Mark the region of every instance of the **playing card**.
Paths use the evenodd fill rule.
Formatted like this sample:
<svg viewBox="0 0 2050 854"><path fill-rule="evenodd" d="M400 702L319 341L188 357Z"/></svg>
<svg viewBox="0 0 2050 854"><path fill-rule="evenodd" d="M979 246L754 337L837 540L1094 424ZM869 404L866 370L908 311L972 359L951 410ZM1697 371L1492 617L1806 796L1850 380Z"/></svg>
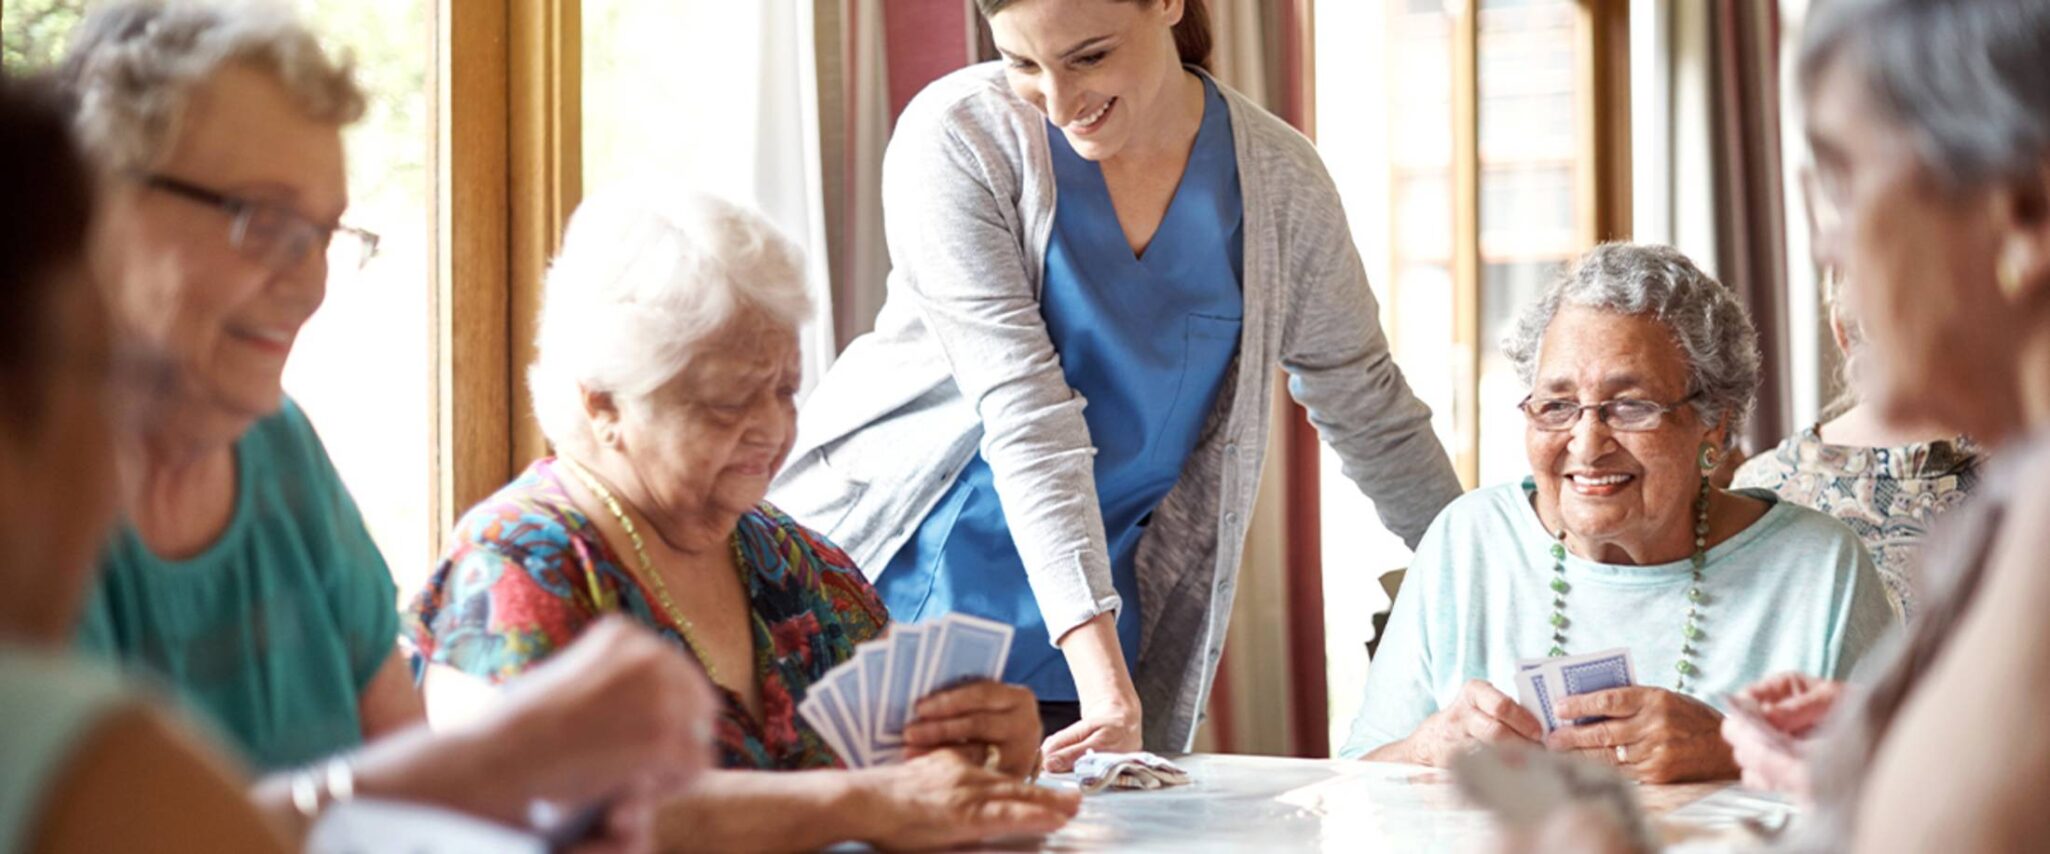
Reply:
<svg viewBox="0 0 2050 854"><path fill-rule="evenodd" d="M918 625L894 626L887 642L888 646L882 691L874 701L878 703L875 718L876 728L872 737L880 744L899 744L903 730L911 716L911 710L918 698L915 694L919 676L918 667L922 661L928 634L927 627Z"/></svg>
<svg viewBox="0 0 2050 854"><path fill-rule="evenodd" d="M1013 631L1010 626L992 621L960 614L949 614L937 626L938 640L928 657L930 663L921 677L919 698L971 681L998 678L1007 659Z"/></svg>
<svg viewBox="0 0 2050 854"><path fill-rule="evenodd" d="M1553 707L1557 694L1547 678L1547 670L1543 665L1522 670L1515 677L1519 702L1539 719L1545 733L1549 734L1559 726Z"/></svg>
<svg viewBox="0 0 2050 854"><path fill-rule="evenodd" d="M886 642L870 642L859 647L854 659L856 678L849 681L859 682L860 690L854 701L859 734L873 745L877 742L876 736L881 698L885 687L884 680L889 658L889 649Z"/></svg>
<svg viewBox="0 0 2050 854"><path fill-rule="evenodd" d="M1560 698L1635 685L1634 669L1627 649L1620 648L1589 654L1519 662L1519 671L1515 678L1520 703L1537 715L1547 735L1561 725L1553 709ZM1574 726L1598 722L1602 718L1582 718L1564 722Z"/></svg>

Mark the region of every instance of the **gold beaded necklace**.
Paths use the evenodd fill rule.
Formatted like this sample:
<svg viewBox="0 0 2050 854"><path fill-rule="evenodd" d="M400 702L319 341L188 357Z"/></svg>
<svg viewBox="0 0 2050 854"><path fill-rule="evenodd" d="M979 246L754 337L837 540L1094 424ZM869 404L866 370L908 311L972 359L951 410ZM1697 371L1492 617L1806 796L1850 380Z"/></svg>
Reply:
<svg viewBox="0 0 2050 854"><path fill-rule="evenodd" d="M559 460L588 488L597 495L628 536L636 555L640 573L655 593L664 610L678 629L684 641L714 684L723 685L713 661L696 638L694 625L678 608L660 574L655 571L640 533L614 494L583 466L569 457L561 456ZM741 553L737 530L730 541L736 568L742 575L743 592L746 588L745 562Z"/></svg>

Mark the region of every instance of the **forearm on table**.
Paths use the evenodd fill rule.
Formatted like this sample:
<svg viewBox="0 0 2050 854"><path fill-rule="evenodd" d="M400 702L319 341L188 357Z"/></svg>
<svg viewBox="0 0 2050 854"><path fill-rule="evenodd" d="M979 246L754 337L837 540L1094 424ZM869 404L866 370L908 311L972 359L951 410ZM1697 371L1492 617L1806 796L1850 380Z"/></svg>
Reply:
<svg viewBox="0 0 2050 854"><path fill-rule="evenodd" d="M1368 751L1360 757L1361 761L1419 764L1428 764L1416 756L1410 739L1405 738L1390 742Z"/></svg>
<svg viewBox="0 0 2050 854"><path fill-rule="evenodd" d="M423 724L400 731L346 755L353 780L353 797L430 804L515 825L524 824L528 796L508 782L519 778L502 764L512 745L496 744L479 733L464 731L435 734ZM264 813L303 836L307 822L294 806L291 795L292 780L300 769L266 775L251 789L251 798ZM307 767L324 789L326 762L321 760Z"/></svg>
<svg viewBox="0 0 2050 854"><path fill-rule="evenodd" d="M657 817L657 847L663 850L719 851L742 850L771 852L816 850L843 841L872 841L883 837L885 829L874 825L876 811L862 807L858 771L828 770L783 772L726 770L705 773L683 796L662 806Z"/></svg>

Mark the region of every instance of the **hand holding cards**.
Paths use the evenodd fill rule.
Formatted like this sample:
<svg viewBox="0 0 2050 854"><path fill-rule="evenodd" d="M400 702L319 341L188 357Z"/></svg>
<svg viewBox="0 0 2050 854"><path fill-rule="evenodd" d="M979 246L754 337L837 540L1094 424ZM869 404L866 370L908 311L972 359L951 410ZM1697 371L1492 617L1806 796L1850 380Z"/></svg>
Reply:
<svg viewBox="0 0 2050 854"><path fill-rule="evenodd" d="M850 767L865 767L901 761L906 756L903 735L918 701L934 693L974 681L999 678L1007 658L1014 630L1008 625L959 614L951 614L939 620L922 624L894 626L887 637L861 645L856 654L811 686L798 710Z"/></svg>
<svg viewBox="0 0 2050 854"><path fill-rule="evenodd" d="M1538 717L1547 736L1562 725L1554 710L1560 698L1635 685L1634 670L1628 649L1614 649L1590 654L1524 661L1520 663L1516 681L1520 703ZM1596 719L1581 719L1566 722L1576 725L1595 722Z"/></svg>

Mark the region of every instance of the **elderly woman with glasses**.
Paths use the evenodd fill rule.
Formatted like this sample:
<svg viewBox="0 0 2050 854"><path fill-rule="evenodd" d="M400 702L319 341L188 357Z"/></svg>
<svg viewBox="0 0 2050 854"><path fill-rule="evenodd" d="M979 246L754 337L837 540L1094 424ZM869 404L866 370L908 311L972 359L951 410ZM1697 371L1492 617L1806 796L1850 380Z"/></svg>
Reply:
<svg viewBox="0 0 2050 854"><path fill-rule="evenodd" d="M100 4L80 27L63 74L80 142L106 180L99 255L122 337L165 368L135 435L122 437L136 452L132 494L121 524L101 553L101 577L79 629L82 648L157 675L269 778L256 787L259 800L305 820L350 795L428 802L510 821L524 820L530 799L631 804L635 784L673 785L706 762L713 699L700 673L668 654L655 635L621 620L609 623L560 666L511 692L500 714L432 735L398 640L397 594L388 569L307 416L282 392L281 374L300 328L321 304L332 265L360 263L373 240L338 223L348 203L341 129L362 114L365 100L347 66L331 60L312 33L282 8L139 2ZM518 763L505 760L506 744L522 745Z"/></svg>
<svg viewBox="0 0 2050 854"><path fill-rule="evenodd" d="M1722 492L1708 482L1752 406L1759 364L1753 327L1732 294L1671 248L1615 244L1598 247L1574 265L1526 310L1505 348L1532 390L1524 403L1531 478L1467 494L1444 510L1421 542L1374 662L1345 755L1440 766L1480 742L1530 742L1587 755L1648 783L1730 778L1739 771L1719 733L1715 699L1773 671L1794 670L1832 677L1847 672L1894 621L1880 581L1854 533L1824 514L1778 501L1769 492ZM1553 710L1560 721L1596 720L1544 734L1536 716L1510 698L1520 661L1628 647L1641 684L1557 699Z"/></svg>

